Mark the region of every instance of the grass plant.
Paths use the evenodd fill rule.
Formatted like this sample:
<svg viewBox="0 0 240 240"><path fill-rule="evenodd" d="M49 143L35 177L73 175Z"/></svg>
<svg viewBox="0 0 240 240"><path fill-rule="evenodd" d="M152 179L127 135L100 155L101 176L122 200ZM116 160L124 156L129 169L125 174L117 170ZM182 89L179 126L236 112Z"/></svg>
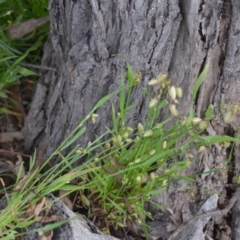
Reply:
<svg viewBox="0 0 240 240"><path fill-rule="evenodd" d="M4 239L13 239L22 234L18 229L24 229L27 233L27 227L38 220L38 213L28 209L35 209L47 194L63 190L66 196L74 193L78 198L82 207L88 210L88 217L94 221L98 220L102 222L101 229L109 233L120 228L129 229L132 222L139 224L147 232L146 217L151 218L151 214L144 209L147 202L157 205L152 201L152 197L166 190L170 182L180 180L195 181L194 176L181 176L181 171L190 167L195 158L191 155L192 148L201 151L209 146L223 142L236 142L236 138L225 136L208 136L205 131L212 114L211 109L207 110L205 119L196 118L193 104L198 89L207 70L206 68L195 84L192 99L192 103L189 115L183 117L178 110L182 93L181 88L172 85L166 74L160 74L155 78L149 81L148 87L143 90L149 100L149 114L146 123L140 123L135 127L126 125L129 111L134 105L131 95L134 88L140 81L141 74L133 72L132 68L127 63L127 83L122 76L120 90L106 96L99 101L92 110L44 163L34 170L35 155L30 161L28 173L22 178L18 177L9 195L9 188L2 192L8 200L7 207L0 212L0 237ZM85 124L89 120L94 124L100 116L96 114L98 108L110 100L115 94L119 94L119 106L112 106L112 125L107 128L106 132L85 146L75 146L75 142L87 131ZM171 114L168 119L158 122L158 115L163 107L168 107ZM55 157L62 158L60 162L50 169L43 171L44 167ZM55 227L57 223L53 223L35 231L43 232ZM86 159L82 165L75 167L75 163L80 159ZM157 90L153 97L149 90L153 87ZM168 121L175 120L171 127L167 126ZM43 210L48 206L42 206ZM67 154L62 154L67 150Z"/></svg>

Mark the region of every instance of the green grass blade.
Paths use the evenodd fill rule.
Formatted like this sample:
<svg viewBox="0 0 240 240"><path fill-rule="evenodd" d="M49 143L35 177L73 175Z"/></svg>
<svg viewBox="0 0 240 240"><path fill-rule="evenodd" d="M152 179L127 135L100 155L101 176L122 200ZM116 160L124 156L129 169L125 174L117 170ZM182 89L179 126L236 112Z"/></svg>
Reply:
<svg viewBox="0 0 240 240"><path fill-rule="evenodd" d="M199 89L205 78L208 70L208 64L201 73L194 85L192 95L192 101L194 101L196 97L197 93L199 90Z"/></svg>
<svg viewBox="0 0 240 240"><path fill-rule="evenodd" d="M68 141L63 145L65 146L62 146L60 151L65 149L72 145L74 142L78 140L81 136L82 135L86 132L87 128L85 127L84 127L79 131L78 131L74 137L73 137Z"/></svg>

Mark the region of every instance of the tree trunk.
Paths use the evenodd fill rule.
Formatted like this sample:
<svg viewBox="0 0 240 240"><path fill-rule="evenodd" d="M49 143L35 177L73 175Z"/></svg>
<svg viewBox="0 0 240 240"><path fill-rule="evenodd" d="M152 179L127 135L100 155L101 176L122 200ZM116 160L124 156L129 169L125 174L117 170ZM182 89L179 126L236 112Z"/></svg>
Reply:
<svg viewBox="0 0 240 240"><path fill-rule="evenodd" d="M201 87L196 100L196 109L199 117L204 117L204 113L209 104L214 104L216 113L220 112L220 104L225 103L228 107L238 102L239 83L238 79L240 68L239 62L240 58L239 44L240 40L240 0L231 0L123 0L119 1L99 0L83 0L79 1L51 0L49 5L50 9L51 31L44 50L43 65L56 68L57 72L43 71L37 86L35 96L25 123L25 144L26 150L31 151L36 147L40 149L48 143L45 152L46 156L51 154L60 143L94 106L100 98L118 89L122 71L125 67L126 58L134 70L142 72L142 83L134 90L133 97L139 103L128 120L129 125L135 126L139 122L144 122L147 114L148 103L140 89L147 86L150 79L162 72L167 73L174 85L181 86L185 93L182 102L182 106L189 106L193 85L199 74L208 62L209 68L205 81ZM97 135L103 133L111 124L111 108L110 103L98 110L99 118L94 126L90 121L86 124L88 129L84 137L78 140L78 144L84 146ZM209 177L203 186L220 192L224 191L224 185L228 180L228 172L224 171ZM216 124L212 123L213 129L216 133L232 133L240 127L240 120L236 118L233 123L227 125L220 119ZM226 157L223 153L216 155L209 153L209 169L225 165ZM183 195L177 201L185 203L189 196ZM202 195L199 200L206 199L206 193ZM163 112L163 116L169 113Z"/></svg>

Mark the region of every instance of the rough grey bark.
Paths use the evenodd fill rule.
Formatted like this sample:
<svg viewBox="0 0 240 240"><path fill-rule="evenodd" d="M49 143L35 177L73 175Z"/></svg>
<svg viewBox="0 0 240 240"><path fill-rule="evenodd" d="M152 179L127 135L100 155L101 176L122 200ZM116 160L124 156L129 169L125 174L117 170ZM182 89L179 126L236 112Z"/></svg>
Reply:
<svg viewBox="0 0 240 240"><path fill-rule="evenodd" d="M233 216L232 217L232 222L233 234L232 239L235 240L240 239L240 199L238 199L233 208L232 211Z"/></svg>
<svg viewBox="0 0 240 240"><path fill-rule="evenodd" d="M43 74L39 81L34 99L25 125L26 137L25 145L27 150L39 145L49 139L49 144L46 151L49 155L69 133L92 108L99 99L118 88L120 81L121 70L125 68L125 63L121 56L112 56L115 54L124 55L136 71L143 71L143 85L146 85L149 79L161 72L168 72L179 30L182 17L176 0L158 2L158 1L106 1L71 1L65 4L65 1L53 0L50 4L51 32L48 43L46 44L43 64L57 68L57 73L48 72ZM80 144L85 145L96 134L103 132L110 123L111 113L110 104L99 111L100 116L95 125L88 123L88 132L85 137L79 140ZM139 85L132 98L138 99L139 104L131 117L133 123L144 120L147 112L146 101Z"/></svg>
<svg viewBox="0 0 240 240"><path fill-rule="evenodd" d="M169 237L168 240L174 240L172 239L179 240L204 240L205 238L205 234L203 231L204 228L207 223L210 219L212 217L204 217L206 218L201 218L196 221L193 221L180 232L180 234L173 236ZM208 199L199 210L196 215L200 215L216 209L217 208L218 196L219 195L215 194Z"/></svg>
<svg viewBox="0 0 240 240"><path fill-rule="evenodd" d="M239 88L240 56L239 46L240 38L240 0L137 0L133 1L83 0L79 1L51 0L49 4L50 11L51 31L44 52L43 65L56 68L57 72L43 71L38 83L34 99L25 124L25 148L29 151L36 147L40 148L48 143L46 150L46 155L50 154L91 109L100 98L118 88L120 82L121 72L126 66L121 54L127 59L135 71L141 71L143 75L141 84L134 90L133 97L139 103L128 120L129 125L134 125L146 119L148 102L141 91L141 87L146 86L149 80L161 72L166 72L174 84L182 87L185 93L181 104L186 107L189 103L194 82L208 62L209 69L206 79L199 92L196 102L196 109L199 117L203 117L208 104L214 104L217 113L220 113L219 105L224 102L229 107L234 103L239 102L238 97ZM211 151L201 155L197 166L193 166L191 170L205 171L219 167L223 167L226 161L226 150L216 145ZM88 130L85 136L79 140L78 144L84 146L97 134L103 133L111 121L111 109L109 104L98 110L99 118L94 126L90 121L87 125ZM222 199L226 196L223 185L228 182L228 171L213 173L199 177L198 187L216 191L223 194ZM158 197L158 201L172 207L177 212L181 210L183 204L191 200L188 192L183 193L180 187L169 201L169 192ZM234 133L239 127L240 120L236 119L233 123L225 125L220 117L217 121L212 123L208 131L212 134ZM200 201L205 200L209 193L195 189ZM163 117L168 112L162 112Z"/></svg>
<svg viewBox="0 0 240 240"><path fill-rule="evenodd" d="M193 84L200 72L208 61L210 68L206 81L200 92L197 107L200 116L207 106L219 97L222 85L236 78L238 72L237 65L232 65L237 48L237 42L238 30L236 25L238 16L230 9L239 9L239 2L218 0L210 1L183 1L178 0L148 1L99 1L95 0L87 1L71 1L67 3L62 0L50 0L51 32L44 52L43 65L55 67L57 72L42 72L25 127L26 136L25 145L28 150L48 140L49 145L46 151L49 155L69 133L92 108L101 97L114 90L118 89L121 71L125 67L123 59L115 54L124 55L136 71L142 71L143 77L141 86L145 86L150 79L161 72L167 72L174 83L184 88L185 93L184 104L189 102ZM96 125L90 124L86 137L78 141L85 145L94 134L103 132L110 123L110 108L108 106L99 111L100 115ZM145 120L147 112L146 101L139 85L133 96L140 103L131 116L132 123ZM228 34L231 18L232 22L231 34ZM227 98L230 102L231 93ZM227 64L223 64L227 58Z"/></svg>

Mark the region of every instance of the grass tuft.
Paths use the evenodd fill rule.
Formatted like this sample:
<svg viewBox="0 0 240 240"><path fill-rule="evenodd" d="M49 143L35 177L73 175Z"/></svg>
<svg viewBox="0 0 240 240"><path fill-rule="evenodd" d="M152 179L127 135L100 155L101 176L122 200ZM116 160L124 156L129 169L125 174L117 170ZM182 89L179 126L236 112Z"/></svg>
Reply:
<svg viewBox="0 0 240 240"><path fill-rule="evenodd" d="M191 167L196 158L191 153L193 148L203 151L211 145L221 143L236 143L236 138L225 136L207 136L205 130L212 115L212 111L207 110L205 119L196 118L194 111L190 112L191 117L176 114L169 109L170 117L160 122L157 117L163 108L174 105L176 112L181 104L179 102L183 91L178 87L173 86L166 75L161 74L154 80L150 80L149 88L157 89L155 96L151 96L150 91L143 89L149 101L149 113L146 123L140 123L135 127L126 125L126 120L129 112L132 92L134 88L140 81L140 73L134 73L129 64L127 64L127 79L122 79L119 91L108 95L101 99L92 110L72 132L42 166L34 169L36 155L31 159L28 173L22 179L19 175L11 195L5 190L4 194L8 200L8 206L2 210L0 217L0 236L5 238L8 234L9 239L22 235L17 229L27 229L32 223L38 220L38 214L42 211L33 212L28 209L36 209L47 194L64 190L64 196L74 196L73 204L86 211L89 218L97 224L104 232L111 233L120 229L130 230L132 223L140 225L144 230L147 237L146 218L152 218L151 213L145 210L145 203L151 203L161 208L165 207L153 202L152 197L166 191L170 182L181 180L195 182L194 176L182 176L181 172ZM94 124L100 116L96 113L99 108L117 94L119 95L119 106L112 106L112 128L107 129L105 133L84 146L75 146L74 144L87 130L85 123L90 120ZM46 171L42 171L54 157L60 157L62 161ZM84 163L77 167L73 167L79 159L87 159ZM169 128L166 124L173 119L174 124ZM66 155L61 154L66 149L70 149ZM153 98L155 104L150 104Z"/></svg>

